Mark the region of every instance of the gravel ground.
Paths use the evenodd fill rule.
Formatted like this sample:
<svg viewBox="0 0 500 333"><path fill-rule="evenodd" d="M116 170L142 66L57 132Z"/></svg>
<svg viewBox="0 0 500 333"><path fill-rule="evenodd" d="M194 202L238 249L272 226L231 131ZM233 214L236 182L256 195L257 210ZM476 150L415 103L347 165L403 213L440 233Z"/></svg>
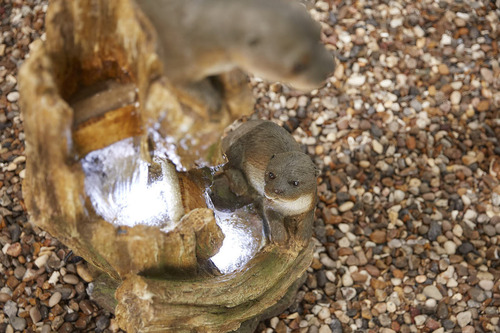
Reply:
<svg viewBox="0 0 500 333"><path fill-rule="evenodd" d="M500 27L498 1L334 1L317 1L310 9L311 14L323 24L323 41L337 53L338 67L325 88L303 96L279 84L268 85L252 78L259 116L273 119L292 131L321 169L315 237L315 257L295 303L284 313L260 324L257 332L500 332L500 91L499 44ZM0 0L0 246L0 305L4 310L0 315L0 332L26 331L31 332L119 331L111 316L90 300L86 292L89 280L85 265L54 238L29 224L22 198L21 183L24 173L24 132L19 110L16 75L33 42L42 36L47 0Z"/></svg>

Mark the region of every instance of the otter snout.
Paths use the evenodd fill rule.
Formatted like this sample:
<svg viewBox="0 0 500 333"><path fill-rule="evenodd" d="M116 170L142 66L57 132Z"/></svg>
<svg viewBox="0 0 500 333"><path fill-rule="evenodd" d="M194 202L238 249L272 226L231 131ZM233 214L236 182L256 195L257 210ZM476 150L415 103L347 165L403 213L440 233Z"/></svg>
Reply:
<svg viewBox="0 0 500 333"><path fill-rule="evenodd" d="M274 193L278 195L280 195L284 193L284 190L280 189L274 189Z"/></svg>

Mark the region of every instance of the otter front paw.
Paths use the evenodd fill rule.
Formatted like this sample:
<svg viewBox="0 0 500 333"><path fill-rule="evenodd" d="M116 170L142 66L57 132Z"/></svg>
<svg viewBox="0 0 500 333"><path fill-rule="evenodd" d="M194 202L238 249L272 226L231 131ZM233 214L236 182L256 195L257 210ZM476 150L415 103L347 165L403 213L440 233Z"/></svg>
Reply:
<svg viewBox="0 0 500 333"><path fill-rule="evenodd" d="M231 191L238 196L242 196L248 193L249 188L246 180L243 174L240 170L234 169L229 169L225 171L225 174L229 181L229 186Z"/></svg>

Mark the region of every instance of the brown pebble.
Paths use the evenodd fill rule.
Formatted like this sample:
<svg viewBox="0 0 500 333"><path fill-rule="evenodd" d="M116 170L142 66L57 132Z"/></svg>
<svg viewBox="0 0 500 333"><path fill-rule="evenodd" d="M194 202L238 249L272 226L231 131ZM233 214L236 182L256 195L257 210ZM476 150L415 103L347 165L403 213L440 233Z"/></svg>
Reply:
<svg viewBox="0 0 500 333"><path fill-rule="evenodd" d="M4 303L11 299L11 296L10 295L6 293L0 292L0 303Z"/></svg>
<svg viewBox="0 0 500 333"><path fill-rule="evenodd" d="M74 325L75 325L75 328L80 329L80 330L85 329L88 323L88 316L80 316L76 321Z"/></svg>
<svg viewBox="0 0 500 333"><path fill-rule="evenodd" d="M371 233L369 237L371 241L377 244L381 244L386 242L386 232L387 231L383 230L378 229L380 230L375 230Z"/></svg>
<svg viewBox="0 0 500 333"><path fill-rule="evenodd" d="M476 105L476 110L482 112L489 110L490 106L490 102L487 100L481 100L477 106Z"/></svg>
<svg viewBox="0 0 500 333"><path fill-rule="evenodd" d="M74 332L74 328L72 324L68 322L66 322L59 328L58 332L61 333L69 333Z"/></svg>
<svg viewBox="0 0 500 333"><path fill-rule="evenodd" d="M12 275L7 279L6 284L11 290L13 290L19 285L20 281L13 275Z"/></svg>
<svg viewBox="0 0 500 333"><path fill-rule="evenodd" d="M78 264L76 267L77 274L86 282L88 283L93 281L93 278L85 264Z"/></svg>
<svg viewBox="0 0 500 333"><path fill-rule="evenodd" d="M30 317L35 324L39 322L42 318L42 317L38 308L36 307L32 307L29 312Z"/></svg>
<svg viewBox="0 0 500 333"><path fill-rule="evenodd" d="M62 294L59 292L54 292L50 298L48 304L49 307L53 307L57 304L58 304L62 297Z"/></svg>
<svg viewBox="0 0 500 333"><path fill-rule="evenodd" d="M438 70L441 75L448 75L450 73L449 70L448 66L445 64L441 64L438 66Z"/></svg>
<svg viewBox="0 0 500 333"><path fill-rule="evenodd" d="M87 299L80 301L79 304L80 309L84 314L88 315L92 315L92 314L94 311L94 307L91 301Z"/></svg>
<svg viewBox="0 0 500 333"><path fill-rule="evenodd" d="M416 140L414 136L408 135L406 139L406 145L408 149L415 149L416 147Z"/></svg>
<svg viewBox="0 0 500 333"><path fill-rule="evenodd" d="M379 289L381 290L385 288L386 287L386 283L387 282L376 279L371 279L370 282L371 287L375 289Z"/></svg>
<svg viewBox="0 0 500 333"><path fill-rule="evenodd" d="M366 265L365 269L371 276L376 277L380 276L381 273L379 269L376 267L372 265Z"/></svg>
<svg viewBox="0 0 500 333"><path fill-rule="evenodd" d="M72 274L66 274L63 278L63 280L64 282L69 284L76 285L79 281L78 277L76 275Z"/></svg>

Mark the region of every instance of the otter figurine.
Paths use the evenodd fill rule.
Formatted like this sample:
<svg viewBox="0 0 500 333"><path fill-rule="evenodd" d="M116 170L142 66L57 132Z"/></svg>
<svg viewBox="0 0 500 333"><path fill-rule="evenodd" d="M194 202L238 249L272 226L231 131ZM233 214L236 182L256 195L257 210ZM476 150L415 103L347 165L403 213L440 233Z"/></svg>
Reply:
<svg viewBox="0 0 500 333"><path fill-rule="evenodd" d="M229 72L236 68L271 81L284 81L301 90L308 91L320 87L335 68L335 63L332 55L321 42L320 24L314 20L302 5L285 0L135 0L138 6L147 18L157 35L159 57L164 66L166 75L181 95L189 96L193 104L207 106L210 116L215 116L221 106L221 92L217 90L218 84L213 82L214 76Z"/></svg>
<svg viewBox="0 0 500 333"><path fill-rule="evenodd" d="M271 241L279 243L285 241L292 233L307 242L311 234L312 221L316 202L317 170L310 157L301 151L299 145L285 129L270 121L253 120L245 123L227 135L222 142L222 149L227 158L228 162L225 166L225 173L229 180L229 185L232 192L239 196L247 195L261 197L260 203L265 221L265 233Z"/></svg>

